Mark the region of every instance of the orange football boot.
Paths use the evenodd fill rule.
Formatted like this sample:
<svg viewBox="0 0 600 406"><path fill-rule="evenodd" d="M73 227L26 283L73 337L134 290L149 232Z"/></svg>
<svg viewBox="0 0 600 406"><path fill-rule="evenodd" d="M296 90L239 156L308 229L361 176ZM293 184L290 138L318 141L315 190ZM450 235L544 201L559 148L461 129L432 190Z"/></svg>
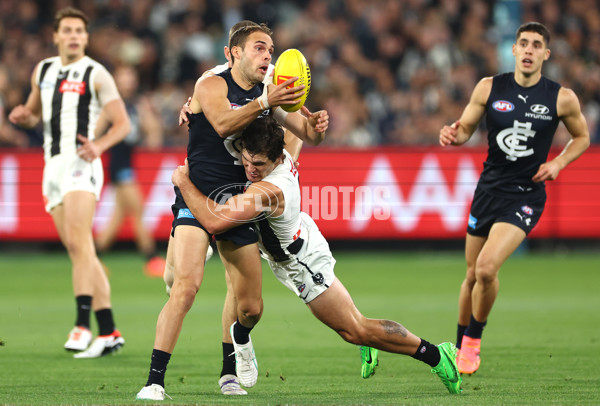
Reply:
<svg viewBox="0 0 600 406"><path fill-rule="evenodd" d="M457 365L458 369L461 374L472 374L477 371L480 365L480 351L481 339L472 338L464 335L461 344L461 348L457 358Z"/></svg>

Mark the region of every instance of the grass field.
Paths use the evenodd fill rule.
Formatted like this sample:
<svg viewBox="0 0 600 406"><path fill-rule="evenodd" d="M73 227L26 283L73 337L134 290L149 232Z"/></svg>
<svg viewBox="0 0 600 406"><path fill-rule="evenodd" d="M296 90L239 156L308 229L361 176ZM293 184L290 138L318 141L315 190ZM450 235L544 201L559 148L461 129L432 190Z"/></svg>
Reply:
<svg viewBox="0 0 600 406"><path fill-rule="evenodd" d="M265 405L288 404L392 405L401 404L495 405L554 404L600 404L600 255L592 253L545 254L520 255L510 259L500 273L500 294L484 334L482 365L476 375L464 377L462 395L450 395L426 365L404 356L382 353L376 375L367 381L360 378L360 352L317 321L299 299L278 283L267 268L264 273L264 316L252 335L259 363L259 381L246 397L226 398L220 394L217 383L221 360L220 313L225 290L222 267L215 257L209 262L203 286L187 319L166 375L166 390L174 399L166 404L216 404ZM135 404L134 396L146 381L157 316L166 299L162 280L143 277L141 259L135 254L117 252L103 258L110 270L116 321L127 342L119 355L89 360L76 360L61 348L74 320L69 261L63 252L15 254L1 252L0 257L0 340L0 404ZM397 320L414 333L434 343L455 340L457 291L464 272L462 253L420 253L357 252L335 254L338 261L336 272L365 316Z"/></svg>

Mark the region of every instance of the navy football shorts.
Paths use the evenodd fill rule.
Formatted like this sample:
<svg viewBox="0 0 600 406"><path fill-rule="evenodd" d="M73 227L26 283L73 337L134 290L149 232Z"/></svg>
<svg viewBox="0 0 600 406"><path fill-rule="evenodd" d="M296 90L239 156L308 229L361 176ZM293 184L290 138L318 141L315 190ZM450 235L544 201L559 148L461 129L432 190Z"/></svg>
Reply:
<svg viewBox="0 0 600 406"><path fill-rule="evenodd" d="M254 228L253 223L244 223L215 236L216 241L230 241L239 246L243 246L259 242L258 241L258 236ZM204 230L211 238L211 235L193 215L185 203L178 189L176 189L176 201L172 206L172 210L174 217L172 224L172 229L171 234L173 237L175 228L179 225L188 225L198 227Z"/></svg>
<svg viewBox="0 0 600 406"><path fill-rule="evenodd" d="M512 224L520 228L527 234L533 229L539 220L544 210L546 199L545 195L532 197L515 195L514 198L499 197L491 194L478 187L475 192L468 220L467 233L475 236L486 237L494 223L502 222Z"/></svg>

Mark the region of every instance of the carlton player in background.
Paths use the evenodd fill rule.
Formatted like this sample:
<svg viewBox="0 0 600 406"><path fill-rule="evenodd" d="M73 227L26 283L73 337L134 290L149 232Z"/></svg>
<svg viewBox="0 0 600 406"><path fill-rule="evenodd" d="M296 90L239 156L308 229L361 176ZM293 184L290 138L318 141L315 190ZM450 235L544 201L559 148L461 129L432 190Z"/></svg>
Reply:
<svg viewBox="0 0 600 406"><path fill-rule="evenodd" d="M66 248L72 263L73 286L77 307L77 317L64 348L70 351L77 351L74 358L96 358L119 349L124 343L124 339L115 327L111 307L109 282L95 252L92 234L92 225L96 202L99 198L103 183L103 171L100 155L127 135L130 130L130 122L124 105L111 75L102 65L85 55L85 49L88 43L87 18L80 10L68 7L58 11L55 17L53 39L58 49L58 55L41 61L34 69L31 79L31 91L25 105L16 106L9 115L9 120L16 125L27 128L34 127L41 119L43 123L45 165L42 185L46 211L50 213L62 243ZM100 111L110 121L111 127L103 137L94 140L94 132ZM99 325L98 337L93 341L90 326L90 312L93 308Z"/></svg>
<svg viewBox="0 0 600 406"><path fill-rule="evenodd" d="M515 57L515 71L482 79L476 86L460 119L450 126L444 126L440 132L439 141L441 145L461 145L468 141L485 114L488 133L488 155L474 195L468 222L466 241L467 274L460 288L457 345L459 349L458 368L461 373L472 374L479 368L482 332L497 295L499 287L498 273L502 264L517 248L537 223L544 209L546 198L544 181L556 179L560 171L580 156L590 144L589 131L575 92L541 75L542 64L550 57L550 35L546 27L539 23L531 22L522 25L518 28L512 50ZM558 121L562 121L572 138L557 157L546 163Z"/></svg>

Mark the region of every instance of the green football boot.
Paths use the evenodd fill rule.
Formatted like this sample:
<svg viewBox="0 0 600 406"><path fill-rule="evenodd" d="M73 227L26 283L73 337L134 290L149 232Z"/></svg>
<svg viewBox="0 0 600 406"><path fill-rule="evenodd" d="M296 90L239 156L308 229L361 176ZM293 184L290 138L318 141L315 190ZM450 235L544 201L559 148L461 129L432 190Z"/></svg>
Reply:
<svg viewBox="0 0 600 406"><path fill-rule="evenodd" d="M370 377L375 373L375 368L379 365L378 356L378 350L367 346L360 346L361 359L362 363L361 371L361 375L364 380Z"/></svg>
<svg viewBox="0 0 600 406"><path fill-rule="evenodd" d="M438 345L437 347L440 353L441 358L439 364L431 370L431 372L437 374L450 393L457 394L462 392L461 384L462 380L457 368L456 359L457 350L454 344L446 342Z"/></svg>

